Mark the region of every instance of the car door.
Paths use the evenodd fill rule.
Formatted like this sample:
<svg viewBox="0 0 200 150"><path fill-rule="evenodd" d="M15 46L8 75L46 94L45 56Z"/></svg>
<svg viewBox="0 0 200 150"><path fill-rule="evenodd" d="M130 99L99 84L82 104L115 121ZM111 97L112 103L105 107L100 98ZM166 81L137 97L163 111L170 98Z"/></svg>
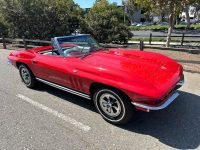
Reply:
<svg viewBox="0 0 200 150"><path fill-rule="evenodd" d="M67 87L76 91L79 91L83 93L89 93L88 85L89 81L87 78L87 80L80 75L78 69L76 68L77 66L77 62L82 64L80 57L74 56L64 56L63 52L60 48L59 50L58 43L54 40L56 39L52 39L52 53L56 51L56 55L45 55L39 52L37 53L36 54L35 58L32 60L34 72L37 78L53 83L66 87Z"/></svg>
<svg viewBox="0 0 200 150"><path fill-rule="evenodd" d="M80 60L80 58L76 57L68 57L48 55L36 54L36 57L32 60L33 64L33 67L35 75L37 78L59 85L70 88L71 89L85 93L88 93L89 91L88 86L85 85L87 85L89 81L88 79L84 79L80 76L79 76L77 68L76 70L76 65Z"/></svg>
<svg viewBox="0 0 200 150"><path fill-rule="evenodd" d="M67 60L62 56L47 55L37 54L36 53L36 57L32 60L33 64L33 69L36 76L38 78L54 83L68 87L72 86L71 85L69 78L69 74L70 68L66 65Z"/></svg>

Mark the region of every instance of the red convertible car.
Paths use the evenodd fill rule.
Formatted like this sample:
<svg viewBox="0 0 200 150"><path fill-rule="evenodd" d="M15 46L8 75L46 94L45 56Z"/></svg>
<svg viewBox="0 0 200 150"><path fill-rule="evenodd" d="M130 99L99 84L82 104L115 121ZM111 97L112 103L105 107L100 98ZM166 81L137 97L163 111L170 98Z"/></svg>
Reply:
<svg viewBox="0 0 200 150"><path fill-rule="evenodd" d="M8 58L11 64L18 68L21 77L26 86L30 88L34 87L38 81L82 97L88 99L92 99L97 110L106 121L115 124L122 124L128 122L132 117L136 109L148 112L152 110L158 110L166 108L171 103L180 95L175 91L182 86L184 82L183 70L182 66L175 61L165 56L156 53L133 50L111 49L102 48L90 35L75 35L71 36L56 37L52 39L52 46L48 46L40 47L24 51L15 51L10 54Z"/></svg>

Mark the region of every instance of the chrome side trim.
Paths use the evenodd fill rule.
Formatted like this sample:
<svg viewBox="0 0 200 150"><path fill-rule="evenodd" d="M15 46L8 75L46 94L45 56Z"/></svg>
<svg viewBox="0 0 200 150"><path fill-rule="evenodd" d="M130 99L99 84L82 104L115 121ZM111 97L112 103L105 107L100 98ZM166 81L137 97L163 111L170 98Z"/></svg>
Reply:
<svg viewBox="0 0 200 150"><path fill-rule="evenodd" d="M89 95L87 94L82 93L68 88L61 86L51 82L44 80L40 78L36 78L37 80L41 82L51 86L59 89L73 94L77 95L90 100L91 99Z"/></svg>
<svg viewBox="0 0 200 150"><path fill-rule="evenodd" d="M182 86L183 86L185 82L184 80L185 79L181 80L177 83L177 85Z"/></svg>
<svg viewBox="0 0 200 150"><path fill-rule="evenodd" d="M134 102L132 102L132 104L138 107L149 110L160 110L165 108L171 104L179 95L179 93L175 92L177 93L175 93L170 97L169 97L167 101L166 99L166 102L160 106L156 106L156 107L143 104Z"/></svg>

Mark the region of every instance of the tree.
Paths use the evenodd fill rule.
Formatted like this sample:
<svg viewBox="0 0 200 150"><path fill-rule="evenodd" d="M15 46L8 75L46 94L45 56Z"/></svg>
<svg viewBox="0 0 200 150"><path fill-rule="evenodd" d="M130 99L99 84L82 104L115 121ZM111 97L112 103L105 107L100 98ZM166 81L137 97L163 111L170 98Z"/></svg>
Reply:
<svg viewBox="0 0 200 150"><path fill-rule="evenodd" d="M195 1L193 5L195 8L195 17L196 17L198 24L200 20L200 0L195 0Z"/></svg>
<svg viewBox="0 0 200 150"><path fill-rule="evenodd" d="M138 10L138 7L135 1L136 0L124 0L123 3L126 8L126 11L128 12L126 12L129 19L132 25L133 21L133 17L134 13Z"/></svg>
<svg viewBox="0 0 200 150"><path fill-rule="evenodd" d="M171 37L172 31L173 30L175 21L177 16L178 16L185 6L189 5L193 3L194 3L195 0L167 0L169 1L161 0L136 0L136 2L142 5L144 5L152 8L152 10L157 10L157 8L159 8L164 7L164 8L169 10L169 25L167 37L166 42L166 47L169 47L171 41Z"/></svg>
<svg viewBox="0 0 200 150"><path fill-rule="evenodd" d="M184 8L186 21L187 23L187 28L191 27L190 26L190 22L189 9L189 5L186 5Z"/></svg>
<svg viewBox="0 0 200 150"><path fill-rule="evenodd" d="M48 39L54 36L71 34L75 29L79 27L80 20L82 11L79 6L75 4L72 0L35 0L0 0L0 13L3 17L9 29L9 35L13 37L19 37L26 36L27 38L31 38Z"/></svg>
<svg viewBox="0 0 200 150"><path fill-rule="evenodd" d="M158 3L152 3L154 4L149 6L152 6L150 8L153 13L159 16L160 16L160 18L159 22L164 22L165 20L166 13L167 14L169 14L169 8L167 7L168 3L168 1L165 1L159 0Z"/></svg>
<svg viewBox="0 0 200 150"><path fill-rule="evenodd" d="M117 7L117 4L114 3L110 4L109 3L107 0L97 0L94 5L90 10L85 19L90 32L99 42L123 42L127 42L130 32L128 28L123 22L123 9Z"/></svg>
<svg viewBox="0 0 200 150"><path fill-rule="evenodd" d="M7 30L5 22L2 15L0 13L0 38L2 36L6 36L7 34Z"/></svg>

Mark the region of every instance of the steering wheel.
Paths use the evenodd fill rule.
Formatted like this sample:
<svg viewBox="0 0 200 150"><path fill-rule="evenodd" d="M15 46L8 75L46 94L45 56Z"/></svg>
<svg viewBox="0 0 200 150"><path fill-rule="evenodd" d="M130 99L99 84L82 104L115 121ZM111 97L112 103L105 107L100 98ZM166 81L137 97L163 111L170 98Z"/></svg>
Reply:
<svg viewBox="0 0 200 150"><path fill-rule="evenodd" d="M75 50L73 49L69 50L70 49L64 51L64 56L66 56L73 52L80 52L80 50Z"/></svg>

